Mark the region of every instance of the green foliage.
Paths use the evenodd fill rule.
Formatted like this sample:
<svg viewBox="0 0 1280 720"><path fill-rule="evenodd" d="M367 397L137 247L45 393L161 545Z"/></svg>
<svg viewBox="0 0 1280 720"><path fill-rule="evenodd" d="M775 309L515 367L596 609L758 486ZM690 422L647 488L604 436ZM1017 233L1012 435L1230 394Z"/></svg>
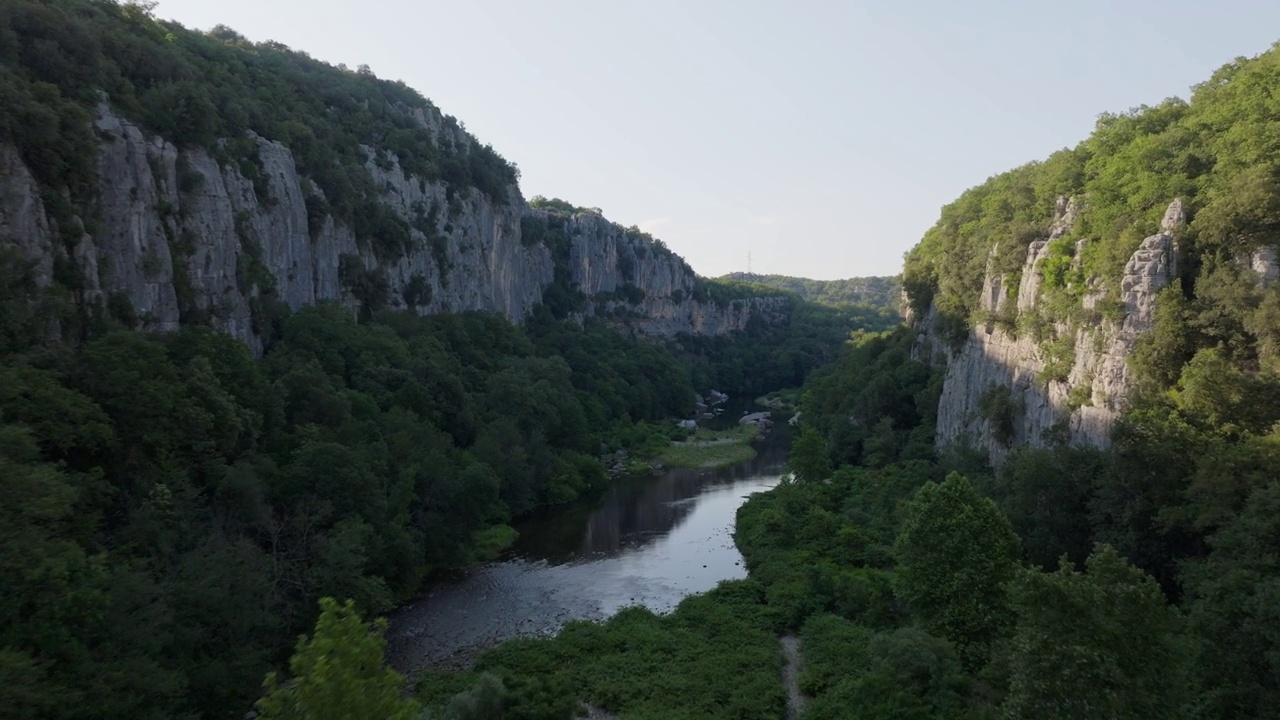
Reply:
<svg viewBox="0 0 1280 720"><path fill-rule="evenodd" d="M955 643L968 668L981 667L991 644L1009 618L1008 602L1003 585L1015 575L1019 539L995 503L979 495L966 478L952 472L942 484L928 483L918 492L899 531L895 552L898 562L897 586L899 594L924 621L925 628Z"/></svg>
<svg viewBox="0 0 1280 720"><path fill-rule="evenodd" d="M989 258L995 273L1016 273L1031 241L1045 237L1058 197L1073 196L1082 207L1074 231L1053 242L1039 270L1046 279L1042 290L1052 307L1078 307L1084 278L1097 278L1106 290L1116 291L1123 265L1144 236L1155 233L1166 205L1181 197L1192 214L1191 223L1177 231L1184 260L1183 277L1188 293L1201 291L1194 279L1199 268L1231 263L1241 253L1273 241L1280 224L1280 167L1272 151L1279 141L1274 93L1280 51L1274 48L1253 59L1233 61L1193 91L1190 103L1178 99L1099 117L1094 134L1074 148L992 178L943 208L940 220L907 256L902 282L917 313L935 304L945 324L967 326L974 318ZM1077 256L1075 241L1089 239ZM1072 298L1064 305L1051 299L1058 296Z"/></svg>
<svg viewBox="0 0 1280 720"><path fill-rule="evenodd" d="M293 677L283 685L273 672L265 681L266 694L258 703L261 717L267 720L344 720L357 717L408 720L416 717L419 709L415 701L401 699L403 679L383 665L385 620L377 620L372 631L360 617L351 601L340 605L331 598L323 598L320 602L321 611L313 637L302 637L289 664Z"/></svg>
<svg viewBox="0 0 1280 720"><path fill-rule="evenodd" d="M641 303L645 300L646 296L643 290L636 286L631 284L625 284L617 287L614 291L597 293L593 298L596 302L610 302L608 301L621 302L630 305L637 305Z"/></svg>
<svg viewBox="0 0 1280 720"><path fill-rule="evenodd" d="M768 286L751 282L720 278L714 279L699 277L692 292L693 299L702 303L711 303L724 307L736 300L747 300L758 296L779 295Z"/></svg>
<svg viewBox="0 0 1280 720"><path fill-rule="evenodd" d="M43 324L33 263L23 258L16 247L0 247L0 353L8 353L39 343Z"/></svg>
<svg viewBox="0 0 1280 720"><path fill-rule="evenodd" d="M748 461L756 456L756 451L750 444L759 434L760 428L754 425L743 425L728 431L709 431L700 429L686 439L670 443L657 454L658 459L665 465L670 467L707 468L725 467Z"/></svg>
<svg viewBox="0 0 1280 720"><path fill-rule="evenodd" d="M360 303L360 311L363 318L368 319L374 314L384 309L389 299L389 283L382 270L376 267L367 268L357 255L345 254L340 257L338 273L339 282L346 291Z"/></svg>
<svg viewBox="0 0 1280 720"><path fill-rule="evenodd" d="M488 720L502 717L509 702L510 694L500 678L490 673L483 673L479 677L475 685L454 695L439 713L426 712L420 717L424 720Z"/></svg>
<svg viewBox="0 0 1280 720"><path fill-rule="evenodd" d="M1091 716L1122 718L1175 718L1192 716L1188 649L1181 633L1183 623L1179 614L1168 605L1155 582L1141 571L1133 567L1108 546L1102 546L1089 557L1086 573L1079 573L1067 564L1054 574L1025 570L1010 590L1019 621L1009 643L1009 692L1002 707L1005 718L1075 718Z"/></svg>
<svg viewBox="0 0 1280 720"><path fill-rule="evenodd" d="M790 453L789 466L796 480L802 482L821 482L830 476L829 451L821 434L806 424L792 443Z"/></svg>
<svg viewBox="0 0 1280 720"><path fill-rule="evenodd" d="M1250 494L1242 510L1208 540L1214 552L1208 558L1190 563L1186 569L1187 607L1190 621L1201 643L1195 671L1208 689L1207 716L1232 717L1266 717L1280 700L1280 660L1275 653L1280 644L1280 604L1275 601L1280 590L1280 485L1272 477Z"/></svg>
<svg viewBox="0 0 1280 720"><path fill-rule="evenodd" d="M896 312L900 301L900 289L897 278L882 277L851 278L842 280L826 281L777 275L763 275L750 273L734 272L720 279L756 284L797 294L807 301L829 306L860 305Z"/></svg>
<svg viewBox="0 0 1280 720"><path fill-rule="evenodd" d="M1219 432L1233 435L1241 431L1256 434L1266 433L1280 418L1280 377L1247 375L1231 365L1219 350L1210 349L1198 352L1184 367L1176 387L1170 393L1173 402L1182 415L1202 427L1212 428Z"/></svg>
<svg viewBox="0 0 1280 720"><path fill-rule="evenodd" d="M842 344L854 333L884 330L901 323L896 316L852 306L830 308L792 299L779 311L787 313L786 323L771 323L758 316L753 316L743 331L727 336L678 335L671 344L672 350L681 361L690 366L695 387L701 390L715 388L736 397L756 397L780 388L801 386L813 370L832 363L840 357ZM742 298L758 297L759 290L747 288ZM776 291L766 291L776 297Z"/></svg>
<svg viewBox="0 0 1280 720"><path fill-rule="evenodd" d="M1006 447L1010 446L1014 440L1016 423L1021 412L1020 403L1014 402L1012 390L1005 386L992 385L980 396L979 409L979 415L990 423L995 439Z"/></svg>
<svg viewBox="0 0 1280 720"><path fill-rule="evenodd" d="M1033 163L992 178L985 184L967 191L955 202L943 208L940 220L908 254L903 269L903 284L914 312L921 318L933 303L943 320L965 327L975 311L990 257L993 272L1012 273L1019 269L1026 257L1026 245L1044 235L1052 215L1056 198L1076 191L1083 176L1084 157L1077 151L1061 151L1043 163Z"/></svg>
<svg viewBox="0 0 1280 720"><path fill-rule="evenodd" d="M861 519L887 505L893 505L929 478L906 472L893 487L873 475L841 470L827 483L787 483L769 493L755 496L739 509L734 536L754 579L764 584L771 612L787 627L799 628L812 612L833 612L873 627L894 627L903 613L892 587L892 575L882 569L892 563L888 548L893 538L884 539Z"/></svg>
<svg viewBox="0 0 1280 720"><path fill-rule="evenodd" d="M1068 392L1065 406L1068 412L1072 412L1079 408L1086 406L1091 405L1094 393L1093 387L1091 382L1085 382L1078 385L1072 386Z"/></svg>
<svg viewBox="0 0 1280 720"><path fill-rule="evenodd" d="M0 471L7 477L0 532L6 610L0 614L0 667L13 708L44 717L77 717L78 708L93 707L95 717L238 716L253 699L250 694L294 636L314 620L312 597L350 598L361 612L382 612L416 593L429 573L496 553L512 540L511 518L602 490L608 482L595 449L646 441L631 419L656 421L691 411L693 392L686 370L662 347L630 340L597 323L562 324L543 314L520 329L496 317L384 315L363 324L338 305L320 305L287 316L261 361L229 336L194 328L157 338L117 332L89 338L80 349L46 345L24 314L8 315L12 344L0 352Z"/></svg>
<svg viewBox="0 0 1280 720"><path fill-rule="evenodd" d="M581 209L563 210L557 204L563 201L546 201L536 197L529 203L532 208L548 210L545 218L536 216L530 221L529 232L547 246L553 261L553 281L544 290L542 302L554 318L563 319L586 308L586 297L572 281L572 273L569 266L571 243L566 229L568 220Z"/></svg>
<svg viewBox="0 0 1280 720"><path fill-rule="evenodd" d="M368 162L395 163L406 172L426 180L444 182L452 193L466 194L475 188L499 204L510 201L517 175L515 168L404 84L325 64L274 42L254 44L222 25L205 34L157 19L136 5L84 0L14 0L0 10L0 37L8 38L0 65L0 137L13 141L42 185L55 191L69 190L73 203L82 204L93 194L95 138L89 122L104 91L115 111L180 146L202 146L250 178L261 201L269 203L269 182L262 171L257 141L250 133L288 145L302 172L323 192L308 194L308 221L314 236L326 211L345 222L381 256L395 256L409 247L408 226L377 199L382 192L364 166ZM367 159L364 146L381 147L387 155ZM440 140L421 120L441 126Z"/></svg>
<svg viewBox="0 0 1280 720"><path fill-rule="evenodd" d="M581 213L602 214L598 208L587 208L579 207L558 198L548 199L540 195L532 197L528 202L529 206L535 209L546 211L551 214L566 217L571 217Z"/></svg>
<svg viewBox="0 0 1280 720"><path fill-rule="evenodd" d="M247 218L236 226L244 250L237 275L266 348L260 361L231 339L192 327L158 338L111 332L141 321L123 295L77 305L86 285L70 251L92 221L97 141L90 123L104 91L115 112L186 148L201 147L251 181L260 203L275 201L260 149L267 140L288 146L303 174L309 232L317 237L331 217L350 225L373 257L393 258L424 237L444 280L448 275L448 222L480 193L501 204L516 198L515 169L404 85L323 64L274 43L253 44L224 27L202 34L154 19L145 6L94 0L13 0L0 7L0 139L18 149L62 235L48 288L11 248L0 248L0 623L0 703L16 717L238 717L297 632L312 625L315 597L338 596L294 658L295 683L271 685L263 709L276 716L409 715L381 661L381 643L355 613L380 612L412 595L433 572L494 553L511 540L513 518L599 491L606 482L596 451L656 452L673 440L669 416L691 413L694 387L749 397L801 384L805 424L793 458L800 479L745 503L734 532L753 577L687 601L669 617L629 609L606 625L573 624L557 639L514 642L484 657L478 672L424 684L420 692L444 717L572 717L583 699L631 717L777 717L783 712L777 633L803 628L811 717L1010 716L1267 717L1279 702L1276 603L1280 387L1280 287L1263 288L1240 261L1280 231L1280 49L1226 65L1184 101L1103 115L1085 143L972 188L949 206L907 259L901 282L918 317L934 306L940 334L957 346L975 321L999 322L1041 343L1046 382L1063 380L1074 361L1074 332L1055 336L1054 324L1121 320L1117 278L1126 260L1175 196L1185 199L1190 223L1175 229L1181 276L1157 297L1155 323L1130 360L1139 385L1107 451L1013 448L998 472L932 451L941 372L913 359L911 331L849 337L850 327L889 331L898 318L880 306L817 307L790 296L787 325L754 320L738 336L640 344L596 321L560 323L588 306L568 267L571 218L600 211L536 197L520 235L551 250L555 278L522 330L494 317L386 315L388 280L352 255L339 268L344 289L361 303L362 324L338 306L282 311ZM1030 242L1045 237L1060 196L1081 200L1078 224L1050 246L1040 311L986 319L975 313L987 268L1016 283ZM446 184L444 204L414 208L409 224L385 206L368 168ZM701 280L674 298L742 308L776 292L751 283ZM997 389L981 410L1008 441L1018 409ZM176 283L183 325L205 322L189 284ZM412 309L432 303L426 277L412 277L402 299ZM191 237L169 238L175 269L184 278ZM1104 294L1092 315L1079 307L1088 279ZM1016 571L1017 531L1028 563L1059 572ZM943 468L963 464L987 499ZM179 191L197 192L198 176L179 167ZM49 342L51 328L77 340L73 348ZM1096 541L1111 543L1078 570ZM795 292L847 292L792 283ZM612 299L633 302L636 290L624 286Z"/></svg>
<svg viewBox="0 0 1280 720"><path fill-rule="evenodd" d="M1112 472L1111 457L1093 448L1059 445L1049 449L1024 446L1013 449L996 475L976 478L975 487L997 504L1021 539L1024 560L1044 569L1056 568L1061 557L1066 556L1074 563L1082 564L1091 549L1089 508L1093 487L1091 479L1105 476Z"/></svg>
<svg viewBox="0 0 1280 720"><path fill-rule="evenodd" d="M521 218L521 240L522 244L528 247L543 243L548 231L548 224L546 219L536 215L526 215ZM530 201L532 207L534 201Z"/></svg>
<svg viewBox="0 0 1280 720"><path fill-rule="evenodd" d="M941 373L910 357L913 333L904 329L881 335L859 335L853 344L847 345L836 362L811 374L804 386L803 419L823 435L834 463L882 467L899 460L933 460L933 427L942 378Z"/></svg>
<svg viewBox="0 0 1280 720"><path fill-rule="evenodd" d="M783 711L785 697L778 677L780 670L779 644L761 603L759 586L751 581L727 582L706 595L690 597L668 616L658 616L643 608L625 608L606 623L569 623L555 639L523 639L511 641L480 656L475 670L500 679L505 691L502 717L572 718L581 699L630 718L777 718ZM458 698L450 681L428 679L419 688L419 695L428 706L435 706L447 718Z"/></svg>
<svg viewBox="0 0 1280 720"><path fill-rule="evenodd" d="M802 635L805 665L802 687L813 698L802 716L807 720L837 720L845 718L917 718L921 720L943 717L965 717L969 711L971 681L963 672L956 654L950 643L911 627L889 632L875 633L841 618L828 615L816 615L807 622Z"/></svg>
<svg viewBox="0 0 1280 720"><path fill-rule="evenodd" d="M425 277L415 272L406 284L402 292L402 299L406 307L412 311L431 303L433 292Z"/></svg>

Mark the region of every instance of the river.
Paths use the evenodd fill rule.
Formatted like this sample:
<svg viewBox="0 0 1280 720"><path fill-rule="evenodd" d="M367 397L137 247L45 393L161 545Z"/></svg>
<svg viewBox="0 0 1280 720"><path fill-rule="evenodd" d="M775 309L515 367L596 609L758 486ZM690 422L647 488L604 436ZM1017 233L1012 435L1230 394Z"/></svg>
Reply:
<svg viewBox="0 0 1280 720"><path fill-rule="evenodd" d="M784 472L791 433L784 423L755 445L759 453L754 460L719 470L672 470L652 477L622 481L594 503L575 505L517 526L521 536L501 559L473 568L460 580L436 584L421 598L395 611L389 619L387 658L394 669L411 676L431 667L459 667L470 663L480 651L512 637L553 634L569 620L604 620L628 605L643 605L659 613L671 610L686 596L711 590L719 581L746 577L746 569L732 538L736 511L750 494L774 487Z"/></svg>

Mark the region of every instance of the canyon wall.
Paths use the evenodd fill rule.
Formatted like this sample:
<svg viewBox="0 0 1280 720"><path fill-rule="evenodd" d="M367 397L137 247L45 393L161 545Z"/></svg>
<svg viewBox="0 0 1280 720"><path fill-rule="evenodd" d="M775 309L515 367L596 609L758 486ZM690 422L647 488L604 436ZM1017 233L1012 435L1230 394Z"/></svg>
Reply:
<svg viewBox="0 0 1280 720"><path fill-rule="evenodd" d="M1064 198L1058 202L1056 217L1048 236L1029 244L1023 269L1016 277L992 272L989 261L979 305L979 314L988 319L973 326L959 348L952 347L937 333L935 310L917 320L916 354L947 365L938 414L935 443L942 449L963 442L987 452L992 464L999 465L1012 447L1024 444L1040 446L1056 440L1107 447L1113 424L1126 407L1133 384L1127 359L1141 336L1152 328L1158 292L1178 278L1179 249L1176 235L1186 220L1182 201L1173 201L1166 211L1159 232L1144 239L1124 267L1110 313L1101 311L1107 296L1098 278L1088 278L1076 322L1038 321L1044 278L1042 263L1049 254L1049 243L1069 234L1079 207ZM1077 242L1076 263L1086 240ZM1266 264L1261 252L1256 262Z"/></svg>
<svg viewBox="0 0 1280 720"><path fill-rule="evenodd" d="M79 304L101 308L141 330L168 331L187 323L205 323L236 336L260 352L270 303L281 303L293 310L322 301L336 301L353 309L403 309L425 314L479 310L522 321L555 278L555 260L547 245L522 236L523 220L547 214L527 206L514 185L497 201L475 189L426 180L404 171L393 153L365 146L365 167L379 189L381 202L410 227L407 247L379 251L356 229L325 211L324 194L299 169L288 146L250 133L260 171L257 182L202 148L180 148L120 117L103 101L93 121L99 144L96 160L97 190L90 207L57 214L14 146L0 144L0 245L8 245L32 263L38 286L58 281L74 287ZM669 335L681 332L719 334L742 329L753 316L784 322L787 300L767 297L720 303L696 296L699 279L683 260L649 238L630 232L594 213L580 211L566 219L568 284L588 297L585 314L613 318L642 334ZM432 113L417 109L414 117L437 144L462 145L473 140Z"/></svg>

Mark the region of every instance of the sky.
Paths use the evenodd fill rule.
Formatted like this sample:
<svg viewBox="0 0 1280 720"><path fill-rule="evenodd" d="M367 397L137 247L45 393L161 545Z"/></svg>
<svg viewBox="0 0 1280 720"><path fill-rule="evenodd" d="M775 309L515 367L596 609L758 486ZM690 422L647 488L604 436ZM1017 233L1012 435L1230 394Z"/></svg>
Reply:
<svg viewBox="0 0 1280 720"><path fill-rule="evenodd" d="M561 198L659 236L705 277L746 270L826 279L899 273L903 254L936 222L941 207L986 178L1076 144L1090 134L1097 116L1180 96L1234 57L1257 55L1280 38L1280 3L1275 0L1081 0L1069 3L1034 0L833 0L604 0L160 0L155 15L201 30L223 23L255 41L274 40L333 64L368 65L381 78L405 81L520 168L523 195Z"/></svg>

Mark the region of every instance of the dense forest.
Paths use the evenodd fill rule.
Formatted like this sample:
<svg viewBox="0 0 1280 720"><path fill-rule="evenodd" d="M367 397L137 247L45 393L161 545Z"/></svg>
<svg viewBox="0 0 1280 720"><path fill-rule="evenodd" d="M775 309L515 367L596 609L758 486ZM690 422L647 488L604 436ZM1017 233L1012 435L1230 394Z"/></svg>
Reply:
<svg viewBox="0 0 1280 720"><path fill-rule="evenodd" d="M240 718L256 699L263 718L570 718L584 701L631 718L780 718L786 710L778 637L799 639L806 718L1268 718L1280 703L1280 284L1252 266L1280 237L1280 48L1226 65L1184 100L1104 116L1081 145L991 179L952 203L907 259L902 282L918 319L931 313L953 341L991 320L1019 333L1115 320L1120 268L1172 199L1182 198L1189 220L1177 230L1180 277L1157 298L1155 323L1130 360L1135 389L1106 449L1071 446L1057 439L1013 449L999 469L963 446L939 454L933 441L943 371L916 358L917 328L898 328L885 306L818 306L793 298L785 324L754 323L736 336L640 342L600 319L574 317L583 299L560 278L521 326L481 313L426 317L329 306L268 308L262 356L195 320L172 334L132 333L125 309L83 304L72 249L92 219L95 137L88 119L105 94L126 117L256 177L248 130L288 143L319 191L314 197L384 252L396 252L407 231L378 203L360 145L377 141L417 175L514 203L515 167L456 128L459 141L438 147L413 127L413 111L438 112L415 91L220 28L205 34L153 19L147 5L97 0L9 0L0 7L0 134L33 170L66 246L48 286L13 248L0 247L0 674L0 713L19 718ZM383 623L365 623L420 590L434 573L492 555L512 539L512 520L598 492L608 482L599 453L663 441L692 408L695 389L750 395L802 383L802 423L792 448L792 477L741 507L734 536L751 572L662 616L634 607L603 623L571 623L556 638L520 639L492 649L466 672L427 672L406 697L399 677L381 668ZM1040 305L1011 317L980 318L978 298L987 269L1015 276L1063 197L1078 200L1078 222L1050 247ZM699 297L733 303L760 293L754 282L700 280Z"/></svg>
<svg viewBox="0 0 1280 720"><path fill-rule="evenodd" d="M778 637L798 636L804 661L805 718L1269 718L1280 705L1280 383L1276 362L1280 286L1256 265L1278 239L1280 52L1230 63L1183 100L1101 117L1095 134L1076 148L991 179L943 209L941 220L907 258L904 283L919 318L929 309L954 339L988 319L975 313L989 257L996 273L1019 273L1029 241L1047 236L1060 196L1080 201L1079 220L1038 269L1045 274L1044 301L1024 316L997 319L1018 332L1032 324L1100 322L1078 311L1082 295L1100 290L1114 301L1120 268L1172 199L1182 197L1190 218L1176 235L1182 257L1179 278L1158 297L1154 330L1142 338L1130 362L1135 389L1106 449L1068 445L1057 437L1014 449L999 468L989 467L987 453L958 446L939 454L933 437L944 370L915 358L918 327L861 337L832 365L811 374L803 389L802 428L792 447L792 480L750 499L739 512L735 537L751 576L687 601L668 617L632 609L603 624L571 624L557 639L514 641L486 654L469 673L429 673L418 686L419 700L440 717L471 718L478 706L520 717L568 717L578 698L634 718L778 718L786 711Z"/></svg>
<svg viewBox="0 0 1280 720"><path fill-rule="evenodd" d="M1177 379L1180 366L1199 350L1222 346L1230 361L1246 373L1273 362L1271 356L1277 347L1273 289L1261 290L1237 260L1280 238L1280 155L1275 88L1280 79L1280 52L1274 49L1253 59L1238 58L1192 89L1190 101L1172 97L1159 105L1100 115L1094 133L1082 143L988 180L942 209L940 219L906 258L902 279L913 309L923 312L933 305L958 339L972 325L992 320L1026 333L1053 321L1075 326L1116 317L1119 282L1125 263L1144 237L1156 231L1169 202L1181 198L1189 219L1177 236L1181 282L1161 297L1161 331L1138 362L1146 374L1164 386ZM1044 237L1058 197L1080 199L1077 219L1069 231L1049 245L1042 299L1035 311L1002 318L978 317L978 301L987 266L1012 278L1015 291L1029 242ZM1092 313L1081 308L1085 295L1099 295Z"/></svg>
<svg viewBox="0 0 1280 720"><path fill-rule="evenodd" d="M595 319L581 326L555 319L543 305L520 327L483 313L447 316L381 315L362 323L336 304L311 307L281 319L279 336L258 361L235 339L200 327L150 337L102 323L81 344L39 340L46 318L32 298L29 267L3 253L4 323L0 330L0 429L4 501L0 506L0 557L9 580L0 591L6 610L0 625L0 696L23 717L237 717L252 703L262 678L300 631L311 626L322 596L354 600L353 612L383 613L418 591L433 572L487 557L511 540L510 519L601 491L607 482L599 452L651 447L678 432L667 419L692 413L695 371L666 346L630 339ZM747 378L741 371L760 339L749 332L700 348L698 372L731 393L747 393L762 381L805 376L850 329L807 322L802 312L787 328L768 330L784 363Z"/></svg>
<svg viewBox="0 0 1280 720"><path fill-rule="evenodd" d="M482 312L428 317L323 303L295 311L270 299L269 282L260 282L262 356L188 312L176 333L140 334L127 306L85 301L73 246L94 224L95 136L90 121L94 107L107 99L119 113L182 146L206 147L221 164L260 180L248 131L288 143L318 189L307 204L348 221L380 254L400 252L404 224L380 204L360 146L377 143L418 176L516 203L515 168L440 115L451 142L436 145L413 117L438 110L406 86L323 64L275 43L253 44L224 27L204 34L154 19L147 5L94 0L16 0L0 5L0 142L11 143L36 175L44 203L64 242L50 279L6 237L0 248L0 565L0 715L29 718L240 718L263 693L263 678L283 664L300 631L320 626L292 667L295 675L339 650L359 659L369 638L358 618L382 613L419 591L437 573L489 557L513 540L512 520L600 492L608 481L600 453L650 447L679 432L671 420L692 414L696 389L744 395L801 383L814 366L832 359L852 328L886 328L882 317L791 302L784 323L758 323L731 337L639 340L617 330L626 324L573 314L583 298L560 275L522 325ZM697 291L710 298L750 298L750 289L703 279ZM337 648L325 638L355 628Z"/></svg>
<svg viewBox="0 0 1280 720"><path fill-rule="evenodd" d="M795 293L808 301L828 306L863 305L896 312L901 301L899 280L895 277L863 277L838 280L817 280L782 275L735 272L724 276L720 279L756 284Z"/></svg>
<svg viewBox="0 0 1280 720"><path fill-rule="evenodd" d="M1228 418L1217 426L1174 390L1127 415L1111 451L1063 445L1018 448L996 473L981 453L958 450L938 457L931 441L942 374L909 356L914 335L905 329L863 338L833 366L815 373L805 388L804 427L792 446L793 479L748 500L739 511L735 537L751 575L685 601L673 614L660 616L638 607L602 623L572 623L554 639L517 639L488 652L467 672L428 672L419 681L415 703L444 718L518 717L570 718L582 700L632 718L778 718L786 711L778 637L797 636L805 665L798 684L807 698L805 720L857 718L1167 718L1272 717L1280 698L1274 594L1280 585L1277 468L1274 436L1245 436ZM1254 402L1256 413L1276 407Z"/></svg>
<svg viewBox="0 0 1280 720"><path fill-rule="evenodd" d="M790 306L786 324L769 324L755 317L742 332L729 336L710 336L682 333L667 343L675 358L690 371L693 383L699 389L717 389L735 396L756 397L777 389L799 387L814 368L833 363L839 356L841 347L852 331L872 332L886 330L900 324L900 319L894 312L860 305L832 307L796 300ZM720 282L708 280L705 284L713 287Z"/></svg>

